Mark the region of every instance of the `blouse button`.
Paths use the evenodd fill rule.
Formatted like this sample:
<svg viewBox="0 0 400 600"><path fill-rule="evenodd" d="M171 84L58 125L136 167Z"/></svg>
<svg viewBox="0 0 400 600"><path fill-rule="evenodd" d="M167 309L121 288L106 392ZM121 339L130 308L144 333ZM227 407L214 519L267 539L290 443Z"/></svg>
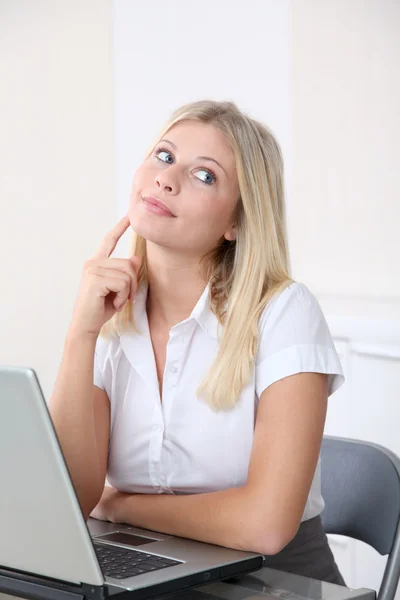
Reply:
<svg viewBox="0 0 400 600"><path fill-rule="evenodd" d="M170 369L170 370L172 373L176 373L178 369L174 366L173 365Z"/></svg>

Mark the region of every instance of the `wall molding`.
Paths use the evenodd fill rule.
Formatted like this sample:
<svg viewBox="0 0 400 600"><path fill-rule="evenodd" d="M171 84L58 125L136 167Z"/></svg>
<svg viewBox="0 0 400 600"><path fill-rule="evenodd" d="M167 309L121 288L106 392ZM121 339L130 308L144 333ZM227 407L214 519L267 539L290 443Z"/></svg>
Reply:
<svg viewBox="0 0 400 600"><path fill-rule="evenodd" d="M333 337L338 340L350 343L352 352L363 355L383 357L390 359L400 359L400 298L372 298L359 296L341 295L316 294L328 323Z"/></svg>

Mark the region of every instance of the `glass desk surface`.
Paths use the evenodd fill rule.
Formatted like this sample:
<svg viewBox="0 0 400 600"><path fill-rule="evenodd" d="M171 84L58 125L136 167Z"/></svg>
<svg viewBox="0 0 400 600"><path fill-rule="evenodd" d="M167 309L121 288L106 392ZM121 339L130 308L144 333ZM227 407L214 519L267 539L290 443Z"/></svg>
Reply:
<svg viewBox="0 0 400 600"><path fill-rule="evenodd" d="M376 594L374 590L363 588L354 589L305 577L268 568L264 568L256 572L235 578L203 585L160 597L164 600L250 600L263 597L272 600L348 600L352 599L365 600L376 600Z"/></svg>

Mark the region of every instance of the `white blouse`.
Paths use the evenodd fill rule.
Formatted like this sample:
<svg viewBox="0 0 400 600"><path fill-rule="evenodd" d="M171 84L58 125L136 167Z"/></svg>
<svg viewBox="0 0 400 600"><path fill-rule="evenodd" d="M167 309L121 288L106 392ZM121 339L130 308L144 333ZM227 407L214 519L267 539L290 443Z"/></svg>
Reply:
<svg viewBox="0 0 400 600"><path fill-rule="evenodd" d="M300 372L326 373L329 377L329 395L338 389L344 381L341 365L328 327L317 300L304 284L292 283L265 308L259 323L259 347L251 383L245 386L234 410L215 412L196 396L196 391L211 366L218 349L217 329L218 321L209 306L209 290L207 286L189 317L171 329L167 347L161 404L155 363L146 311L147 285L140 287L133 307L140 334L129 333L108 339L98 338L95 352L94 384L107 392L111 406L111 421L107 480L113 487L128 493L201 493L241 486L246 483L259 398L264 390L275 381ZM320 488L320 464L319 460L302 519L307 520L319 514L324 506Z"/></svg>

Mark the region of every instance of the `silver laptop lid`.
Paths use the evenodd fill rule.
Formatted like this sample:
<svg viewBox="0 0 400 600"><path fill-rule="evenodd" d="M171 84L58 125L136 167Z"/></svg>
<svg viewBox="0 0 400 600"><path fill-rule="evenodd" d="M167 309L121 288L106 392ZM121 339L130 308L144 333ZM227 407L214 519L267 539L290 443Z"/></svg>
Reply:
<svg viewBox="0 0 400 600"><path fill-rule="evenodd" d="M1 523L0 538L0 565L6 567L33 573L70 582L102 585L104 581L90 537L54 431L38 380L34 371L28 368L0 367L0 479L1 483L0 506Z"/></svg>

